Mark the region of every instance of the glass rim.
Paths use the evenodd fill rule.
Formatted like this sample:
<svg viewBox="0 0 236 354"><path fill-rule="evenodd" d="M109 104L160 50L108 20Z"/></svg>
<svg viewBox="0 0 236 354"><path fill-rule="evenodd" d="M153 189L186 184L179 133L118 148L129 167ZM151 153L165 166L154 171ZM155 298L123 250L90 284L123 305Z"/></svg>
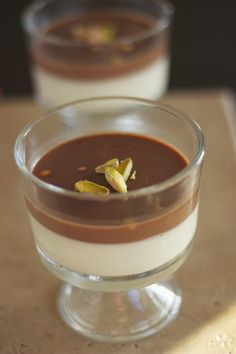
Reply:
<svg viewBox="0 0 236 354"><path fill-rule="evenodd" d="M106 96L102 97L95 97L78 100L59 106L50 110L45 114L41 116L37 119L28 123L20 132L16 140L14 148L14 155L17 167L18 167L24 177L40 187L47 190L61 195L83 200L92 200L96 201L113 200L123 200L129 198L135 198L161 192L175 185L188 176L195 167L201 165L205 152L205 141L203 133L197 122L181 111L168 105L151 100L141 98L120 96ZM118 193L112 193L107 196L85 193L80 193L50 184L42 180L33 174L31 170L26 167L19 155L19 148L22 142L32 130L37 125L58 113L63 109L73 106L94 101L103 101L106 100L123 100L136 102L170 114L176 118L183 121L189 125L195 133L197 144L197 150L194 156L183 169L171 177L159 183L153 185L130 191L124 194Z"/></svg>
<svg viewBox="0 0 236 354"><path fill-rule="evenodd" d="M38 11L44 8L49 4L60 2L67 2L67 0L38 0L40 1L35 1L27 6L23 12L22 17L22 23L23 27L27 33L45 41L50 44L54 44L67 46L78 47L88 47L93 48L98 46L103 48L110 47L118 45L126 44L148 38L153 35L158 34L165 30L170 26L172 22L172 18L174 11L174 6L167 0L153 0L162 7L164 15L162 19L155 21L153 28L143 30L142 32L112 41L112 43L102 44L80 44L69 40L58 38L58 36L45 34L44 32L40 32L34 22L33 17Z"/></svg>

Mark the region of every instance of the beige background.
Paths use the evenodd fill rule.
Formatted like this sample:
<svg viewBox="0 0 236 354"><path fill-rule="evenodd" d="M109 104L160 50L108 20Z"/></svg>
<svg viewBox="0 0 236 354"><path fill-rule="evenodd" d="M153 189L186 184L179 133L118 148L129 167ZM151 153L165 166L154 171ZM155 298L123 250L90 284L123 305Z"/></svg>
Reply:
<svg viewBox="0 0 236 354"><path fill-rule="evenodd" d="M174 92L167 95L162 101L187 112L198 121L206 135L207 151L203 174L199 223L195 244L192 254L176 276L183 292L183 304L181 313L175 322L158 334L139 342L113 345L94 342L79 335L68 328L59 318L56 308L56 297L60 283L41 264L34 248L32 237L24 206L19 174L13 161L13 145L18 133L29 120L38 117L40 110L28 99L7 100L0 102L0 354L30 354L39 353L62 354L84 354L91 353L114 354L139 354L143 353L154 354L236 354L236 173L234 143L236 136L234 129L234 110L232 93L225 91L193 91L191 92Z"/></svg>

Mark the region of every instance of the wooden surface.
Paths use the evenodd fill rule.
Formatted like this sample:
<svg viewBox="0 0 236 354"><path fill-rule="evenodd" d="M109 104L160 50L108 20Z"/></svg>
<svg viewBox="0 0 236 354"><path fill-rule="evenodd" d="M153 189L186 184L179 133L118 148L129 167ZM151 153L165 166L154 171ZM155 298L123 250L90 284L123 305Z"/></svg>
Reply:
<svg viewBox="0 0 236 354"><path fill-rule="evenodd" d="M183 292L183 304L180 315L174 323L159 333L139 342L113 345L94 342L79 335L68 328L59 317L56 307L56 296L60 283L42 266L36 253L24 205L19 174L13 160L13 148L14 142L21 128L30 120L38 117L40 110L28 99L5 100L0 102L0 275L0 354L32 354L39 353L62 354L119 354L223 354L236 353L236 173L234 143L234 113L232 95L226 91L191 91L189 92L174 92L167 95L162 101L182 110L194 117L200 124L206 137L207 151L203 174L199 223L194 248L188 260L176 275Z"/></svg>

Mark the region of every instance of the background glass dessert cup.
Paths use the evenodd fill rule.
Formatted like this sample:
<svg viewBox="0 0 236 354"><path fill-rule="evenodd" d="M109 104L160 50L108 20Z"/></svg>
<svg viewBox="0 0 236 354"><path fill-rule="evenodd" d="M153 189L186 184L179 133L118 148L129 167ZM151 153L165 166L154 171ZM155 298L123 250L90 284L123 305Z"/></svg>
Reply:
<svg viewBox="0 0 236 354"><path fill-rule="evenodd" d="M20 133L15 146L15 159L23 177L25 198L37 249L43 263L53 274L64 281L59 297L59 310L66 323L79 332L94 339L115 342L138 339L153 334L171 322L178 314L181 303L181 293L170 275L180 267L190 252L197 223L200 175L204 154L204 141L202 133L198 125L184 114L167 107L148 100L122 97L105 97L78 101L61 107L29 125ZM141 150L132 156L137 180L128 182L128 194L112 193L105 197L93 194L84 194L47 183L47 175L54 166L50 165L44 171L45 179L39 178L35 172L35 166L59 146L68 146L68 142L77 141L74 152L78 157L78 174L89 174L83 166L89 166L89 158L102 154L104 163L104 156L123 158L131 151L132 139L137 138L145 143L152 142L156 147L164 145L175 156L179 156L186 164L179 172L159 183L149 185L144 179L162 172L157 166L160 155ZM95 144L96 148L85 156L80 154L85 145L85 136L92 140L102 136L105 144ZM71 153L66 158L59 154L59 171L67 170L66 162L74 159ZM106 141L104 134L113 140L110 151L106 151ZM129 142L123 146L119 140L115 141L116 136L121 136ZM131 188L134 183L144 183L142 188ZM97 115L93 108L94 104L99 107ZM168 161L164 159L164 166Z"/></svg>
<svg viewBox="0 0 236 354"><path fill-rule="evenodd" d="M32 73L34 80L37 100L44 106L53 107L79 99L99 96L112 95L133 96L154 99L161 97L166 90L168 82L169 64L169 38L173 9L167 1L153 0L113 0L105 1L90 0L86 1L72 0L51 0L49 1L37 1L27 9L23 17L23 22L27 35L29 49L32 59Z"/></svg>

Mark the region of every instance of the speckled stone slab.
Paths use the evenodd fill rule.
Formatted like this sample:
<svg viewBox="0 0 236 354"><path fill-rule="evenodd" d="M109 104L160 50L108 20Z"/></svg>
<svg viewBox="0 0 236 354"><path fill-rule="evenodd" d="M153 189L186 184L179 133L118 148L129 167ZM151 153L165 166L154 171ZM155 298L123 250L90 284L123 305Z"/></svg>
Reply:
<svg viewBox="0 0 236 354"><path fill-rule="evenodd" d="M218 91L207 91L173 92L167 95L162 101L184 111L196 119L202 127L206 137L207 151L203 174L199 223L194 247L191 255L176 276L183 292L183 306L180 314L173 324L152 337L133 343L114 345L94 342L79 335L67 327L59 317L56 306L56 298L60 283L42 266L34 248L32 236L25 210L19 175L13 159L13 146L17 135L21 129L29 120L34 119L39 115L40 109L29 99L11 99L0 102L0 354L34 354L39 353L62 354L145 354L223 354L236 353L236 175L235 154L233 141L236 136L234 122L233 95L223 89Z"/></svg>

